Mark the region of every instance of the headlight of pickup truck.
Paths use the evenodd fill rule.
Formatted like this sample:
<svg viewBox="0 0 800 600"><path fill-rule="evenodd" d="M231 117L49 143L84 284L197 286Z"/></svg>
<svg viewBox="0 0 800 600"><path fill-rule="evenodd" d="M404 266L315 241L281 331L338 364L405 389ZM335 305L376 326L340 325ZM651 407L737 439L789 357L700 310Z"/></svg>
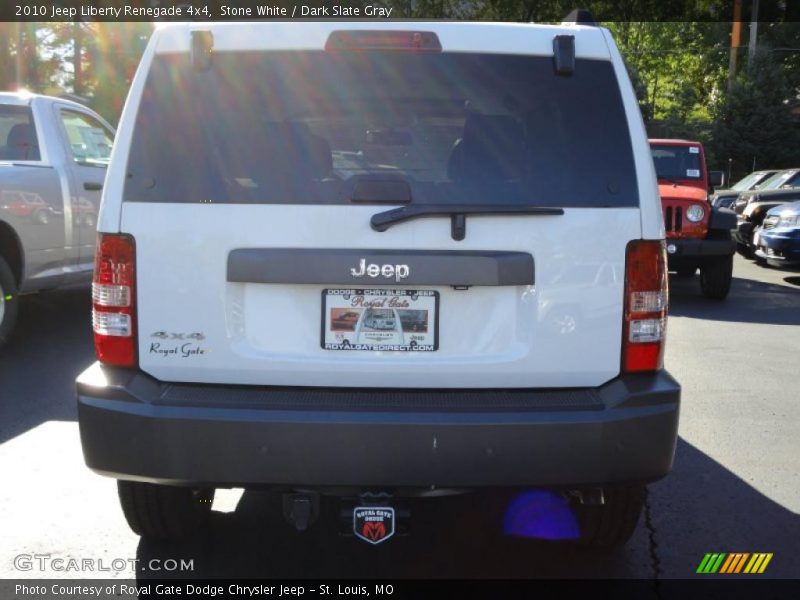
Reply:
<svg viewBox="0 0 800 600"><path fill-rule="evenodd" d="M686 212L686 216L688 220L695 223L701 221L705 214L704 208L700 205L695 204L689 207Z"/></svg>

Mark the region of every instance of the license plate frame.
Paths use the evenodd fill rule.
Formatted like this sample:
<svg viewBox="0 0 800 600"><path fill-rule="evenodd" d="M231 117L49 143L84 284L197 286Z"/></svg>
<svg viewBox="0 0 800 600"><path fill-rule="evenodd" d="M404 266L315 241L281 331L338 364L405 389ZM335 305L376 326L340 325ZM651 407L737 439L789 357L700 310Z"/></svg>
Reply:
<svg viewBox="0 0 800 600"><path fill-rule="evenodd" d="M321 328L320 345L323 350L334 351L401 352L416 352L425 353L438 351L439 345L439 322L440 294L437 290L382 287L378 288L324 288L321 293Z"/></svg>

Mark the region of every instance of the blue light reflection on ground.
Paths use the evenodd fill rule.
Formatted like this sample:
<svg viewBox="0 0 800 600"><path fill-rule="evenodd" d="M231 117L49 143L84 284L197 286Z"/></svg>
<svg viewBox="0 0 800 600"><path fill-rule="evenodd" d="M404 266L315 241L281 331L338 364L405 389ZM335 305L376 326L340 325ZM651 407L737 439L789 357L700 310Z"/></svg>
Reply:
<svg viewBox="0 0 800 600"><path fill-rule="evenodd" d="M511 502L505 513L503 530L506 535L552 540L576 540L580 535L579 525L568 501L559 494L543 490L533 490L518 494Z"/></svg>

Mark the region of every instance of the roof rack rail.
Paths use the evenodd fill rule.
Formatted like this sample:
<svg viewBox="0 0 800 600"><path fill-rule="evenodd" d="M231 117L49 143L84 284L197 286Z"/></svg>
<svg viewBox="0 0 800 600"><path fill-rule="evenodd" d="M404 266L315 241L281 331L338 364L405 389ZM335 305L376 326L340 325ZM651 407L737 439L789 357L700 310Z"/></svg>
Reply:
<svg viewBox="0 0 800 600"><path fill-rule="evenodd" d="M586 9L573 9L564 19L561 23L573 23L579 25L596 26L597 24L591 12Z"/></svg>

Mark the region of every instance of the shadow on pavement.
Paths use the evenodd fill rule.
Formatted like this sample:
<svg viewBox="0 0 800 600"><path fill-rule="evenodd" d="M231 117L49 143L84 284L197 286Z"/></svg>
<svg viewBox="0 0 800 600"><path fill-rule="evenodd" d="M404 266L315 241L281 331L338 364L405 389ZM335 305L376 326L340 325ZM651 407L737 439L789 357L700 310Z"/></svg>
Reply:
<svg viewBox="0 0 800 600"><path fill-rule="evenodd" d="M657 553L663 578L692 577L706 552L756 552L775 553L763 577L778 578L797 578L800 571L800 557L797 551L797 541L800 537L800 515L777 503L684 439L679 439L673 471L669 476L651 486L650 492ZM746 456L749 450L744 446L740 451Z"/></svg>
<svg viewBox="0 0 800 600"><path fill-rule="evenodd" d="M671 276L669 281L670 289L669 315L709 320L786 325L800 325L800 290L785 286L748 279L734 277L730 293L724 301L708 300L701 295L699 285L699 276L688 278L679 278Z"/></svg>
<svg viewBox="0 0 800 600"><path fill-rule="evenodd" d="M500 494L479 494L415 501L411 506L413 534L372 547L351 537L337 537L335 522L318 522L305 533L297 533L283 521L278 497L265 492L245 492L233 514L213 513L210 533L202 539L182 544L139 541L137 557L144 566L152 559L194 559L192 578L477 578L596 578L607 577L652 578L658 568L661 577L692 577L705 551L763 551L776 553L769 575L798 572L794 546L800 529L797 516L769 499L685 441L680 439L674 473L651 488L649 504L655 531L657 565L652 559L646 520L643 516L633 540L626 548L610 554L595 554L566 545L503 537L488 524L499 512ZM165 574L151 572L141 575L161 577Z"/></svg>
<svg viewBox="0 0 800 600"><path fill-rule="evenodd" d="M53 420L77 420L74 397L74 378L93 361L94 357L90 320L91 316L90 294L87 286L60 291L26 296L21 300L17 328L5 347L0 350L0 444L46 421Z"/></svg>

